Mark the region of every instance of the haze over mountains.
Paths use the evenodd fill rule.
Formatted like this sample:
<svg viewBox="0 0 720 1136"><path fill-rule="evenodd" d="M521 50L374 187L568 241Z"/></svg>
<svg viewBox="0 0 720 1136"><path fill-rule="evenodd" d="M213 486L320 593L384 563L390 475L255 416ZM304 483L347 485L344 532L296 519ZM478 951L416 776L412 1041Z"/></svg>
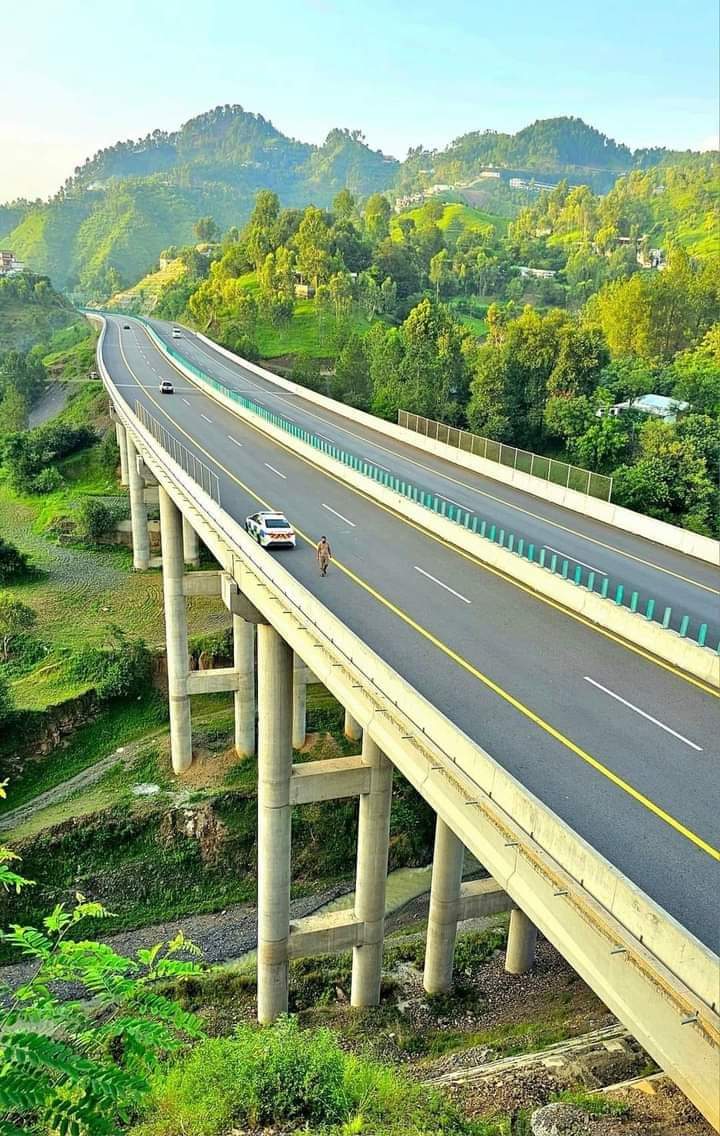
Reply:
<svg viewBox="0 0 720 1136"><path fill-rule="evenodd" d="M682 157L663 149L632 151L574 117L540 120L513 135L488 131L465 134L441 151L411 150L403 163L368 147L359 131L332 130L321 147L288 138L263 117L226 104L190 120L174 133L155 131L143 139L116 143L87 159L49 202L18 201L0 206L0 241L37 272L49 274L56 286L86 294L105 294L145 273L165 247L190 241L199 216L212 215L222 229L243 223L249 215L255 194L260 187L276 190L284 206L329 205L339 189L346 187L359 199L378 191L411 192L434 182L453 184L471 182L487 165L545 180L564 177L605 192L622 173Z"/></svg>

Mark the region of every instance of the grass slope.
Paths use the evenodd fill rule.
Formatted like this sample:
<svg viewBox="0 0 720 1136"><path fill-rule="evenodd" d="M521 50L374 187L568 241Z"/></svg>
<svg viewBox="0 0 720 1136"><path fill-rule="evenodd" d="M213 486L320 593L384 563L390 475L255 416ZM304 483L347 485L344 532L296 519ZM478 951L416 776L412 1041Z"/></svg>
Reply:
<svg viewBox="0 0 720 1136"><path fill-rule="evenodd" d="M169 261L165 266L147 274L129 289L116 293L105 305L110 309L139 311L150 315L164 290L176 283L186 274L187 270L183 262L179 257Z"/></svg>
<svg viewBox="0 0 720 1136"><path fill-rule="evenodd" d="M510 220L502 216L459 203L446 203L443 212L436 224L445 233L447 242L453 244L462 231L483 229L490 225L495 229L498 235L505 235ZM418 226L423 216L422 206L402 212L391 219L391 234L394 239L401 239L401 232L398 222L400 217L413 219Z"/></svg>

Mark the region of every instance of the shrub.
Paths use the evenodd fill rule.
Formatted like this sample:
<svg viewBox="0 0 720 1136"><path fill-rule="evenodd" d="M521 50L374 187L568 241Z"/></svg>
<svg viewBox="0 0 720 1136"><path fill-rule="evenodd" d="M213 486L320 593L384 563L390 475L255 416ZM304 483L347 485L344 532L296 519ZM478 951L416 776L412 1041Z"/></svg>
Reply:
<svg viewBox="0 0 720 1136"><path fill-rule="evenodd" d="M14 702L11 688L5 676L0 674L0 727L9 722L14 712Z"/></svg>
<svg viewBox="0 0 720 1136"><path fill-rule="evenodd" d="M85 647L72 658L69 665L69 673L74 680L92 682L99 697L104 701L128 697L144 691L150 681L151 665L150 652L142 639L127 639L121 628L113 627L111 631L113 637L109 646L104 648Z"/></svg>
<svg viewBox="0 0 720 1136"><path fill-rule="evenodd" d="M8 467L13 488L20 491L49 492L49 488L36 488L41 475L53 469L52 463L92 443L95 439L94 431L84 426L72 426L62 423L44 425L31 430L16 432L6 437L3 447L3 458ZM55 478L60 476L55 469Z"/></svg>
<svg viewBox="0 0 720 1136"><path fill-rule="evenodd" d="M45 1136L113 1136L149 1090L149 1076L157 1067L162 1055L178 1049L186 1040L203 1036L198 1019L156 991L158 980L196 973L197 964L176 959L179 951L197 954L197 950L179 934L171 941L137 953L135 958L122 957L106 944L88 941L76 942L69 938L82 920L109 915L101 905L78 896L75 908L69 912L59 903L43 921L42 929L16 925L0 936L28 965L29 975L15 991L0 981L0 1034L2 1038L2 1090L0 1094L0 1131L7 1134L25 1132ZM30 882L9 867L17 857L7 848L0 845L0 890L21 892ZM57 991L68 984L76 991L72 1001ZM5 796L5 782L0 783L0 798Z"/></svg>
<svg viewBox="0 0 720 1136"><path fill-rule="evenodd" d="M104 434L100 448L100 460L102 467L110 473L114 473L120 461L120 452L114 432L110 430Z"/></svg>
<svg viewBox="0 0 720 1136"><path fill-rule="evenodd" d="M27 487L31 492L39 494L45 494L54 492L60 488L63 484L63 479L58 469L54 466L50 466L42 471L33 479L28 483Z"/></svg>
<svg viewBox="0 0 720 1136"><path fill-rule="evenodd" d="M250 337L245 334L241 334L235 340L233 349L236 354L249 361L257 361L260 357L260 352L258 347Z"/></svg>
<svg viewBox="0 0 720 1136"><path fill-rule="evenodd" d="M0 597L0 661L7 662L17 647L19 642L34 625L37 618L35 611L21 601L14 599L9 592L1 592Z"/></svg>
<svg viewBox="0 0 720 1136"><path fill-rule="evenodd" d="M18 550L16 546L0 537L0 583L7 583L27 575L30 567L27 555Z"/></svg>
<svg viewBox="0 0 720 1136"><path fill-rule="evenodd" d="M115 527L116 517L116 510L110 505L99 498L89 497L82 500L78 515L78 531L83 538L91 542L97 541Z"/></svg>
<svg viewBox="0 0 720 1136"><path fill-rule="evenodd" d="M300 1031L294 1019L283 1019L271 1027L259 1028L242 1024L233 1038L206 1040L154 1081L150 1113L145 1123L132 1130L133 1136L219 1136L236 1126L251 1127L292 1125L292 1130L305 1130L306 1126L342 1126L342 1132L394 1133L404 1136L443 1133L448 1136L477 1132L477 1127L463 1121L454 1107L431 1090L400 1077L393 1069L344 1053L329 1030Z"/></svg>

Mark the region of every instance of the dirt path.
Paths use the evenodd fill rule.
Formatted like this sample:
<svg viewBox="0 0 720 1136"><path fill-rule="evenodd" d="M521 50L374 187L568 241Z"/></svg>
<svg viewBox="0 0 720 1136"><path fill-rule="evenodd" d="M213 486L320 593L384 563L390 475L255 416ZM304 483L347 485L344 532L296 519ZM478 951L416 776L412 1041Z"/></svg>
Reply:
<svg viewBox="0 0 720 1136"><path fill-rule="evenodd" d="M37 796L26 804L0 815L0 832L6 832L24 823L38 812L65 799L80 790L95 784L106 773L117 764L122 763L126 767L132 762L139 751L153 735L144 735L143 737L113 752L69 779Z"/></svg>

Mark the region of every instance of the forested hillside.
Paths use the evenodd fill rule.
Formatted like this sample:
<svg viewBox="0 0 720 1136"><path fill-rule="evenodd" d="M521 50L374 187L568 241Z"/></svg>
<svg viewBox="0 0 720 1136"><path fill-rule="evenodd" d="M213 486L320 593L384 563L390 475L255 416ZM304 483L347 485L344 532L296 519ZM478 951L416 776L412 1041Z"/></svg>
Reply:
<svg viewBox="0 0 720 1136"><path fill-rule="evenodd" d="M25 351L38 342L48 342L56 330L69 326L79 318L77 311L69 304L65 297L56 292L47 278L28 273L24 273L7 278L0 278L0 358L8 351Z"/></svg>
<svg viewBox="0 0 720 1136"><path fill-rule="evenodd" d="M287 205L328 204L335 193L346 185L361 197L391 185L398 162L368 148L359 132L332 130L321 148L290 140L261 117L227 105L193 119L173 135L158 131L136 142L124 142L99 152L75 172L52 202L13 206L0 213L0 231L5 231L4 242L34 270L49 273L57 286L88 295L104 295L130 284L150 269L161 250L170 244L185 244L192 239L194 221L210 213L223 229L247 220L256 190L268 187L279 193Z"/></svg>
<svg viewBox="0 0 720 1136"><path fill-rule="evenodd" d="M49 274L57 287L95 298L129 286L149 270L164 247L189 243L197 218L212 215L222 230L243 225L251 213L255 194L262 188L276 192L285 207L327 206L343 187L361 201L379 190L390 195L419 190L434 183L468 185L489 165L504 170L504 180L483 182L473 191L483 197L470 201L503 216L512 216L527 198L506 183L512 173L556 181L563 177L605 193L620 174L673 158L663 150L633 152L575 117L537 121L513 135L491 131L467 133L442 150L412 149L403 164L367 146L360 131L332 129L321 147L288 138L264 117L227 104L196 117L172 133L156 130L142 139L121 142L101 150L78 167L53 199L47 203L19 201L0 206L0 239L35 271Z"/></svg>

